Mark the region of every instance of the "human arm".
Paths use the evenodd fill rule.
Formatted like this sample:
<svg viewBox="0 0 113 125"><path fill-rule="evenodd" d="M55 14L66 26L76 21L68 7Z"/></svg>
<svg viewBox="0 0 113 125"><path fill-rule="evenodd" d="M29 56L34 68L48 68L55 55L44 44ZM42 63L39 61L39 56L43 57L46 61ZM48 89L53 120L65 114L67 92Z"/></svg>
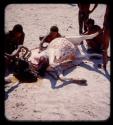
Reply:
<svg viewBox="0 0 113 125"><path fill-rule="evenodd" d="M23 45L25 36L25 33L23 32L20 38L19 45Z"/></svg>
<svg viewBox="0 0 113 125"><path fill-rule="evenodd" d="M95 4L92 10L89 11L89 13L91 13L95 10L98 5L99 4Z"/></svg>

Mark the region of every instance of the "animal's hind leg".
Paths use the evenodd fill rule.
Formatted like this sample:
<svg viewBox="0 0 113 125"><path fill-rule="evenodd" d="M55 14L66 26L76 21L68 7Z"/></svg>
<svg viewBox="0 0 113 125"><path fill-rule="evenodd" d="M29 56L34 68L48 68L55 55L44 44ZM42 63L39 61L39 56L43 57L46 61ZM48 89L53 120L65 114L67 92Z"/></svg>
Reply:
<svg viewBox="0 0 113 125"><path fill-rule="evenodd" d="M66 82L70 81L68 82L74 82L80 84L86 84L87 80L83 79L79 79L69 78L63 76L63 71L61 67L59 67L61 66L57 67L58 72L58 76L59 80L64 81L68 81Z"/></svg>

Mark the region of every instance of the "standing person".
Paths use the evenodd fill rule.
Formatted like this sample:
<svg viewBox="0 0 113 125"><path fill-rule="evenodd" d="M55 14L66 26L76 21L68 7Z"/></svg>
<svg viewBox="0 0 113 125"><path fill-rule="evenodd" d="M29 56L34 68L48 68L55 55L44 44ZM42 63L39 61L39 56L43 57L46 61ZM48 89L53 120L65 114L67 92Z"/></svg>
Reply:
<svg viewBox="0 0 113 125"><path fill-rule="evenodd" d="M6 34L5 35L5 41L4 52L10 54L16 49L17 49L19 45L23 45L25 34L23 31L23 29L22 25L18 24L16 24L11 31L10 31Z"/></svg>
<svg viewBox="0 0 113 125"><path fill-rule="evenodd" d="M103 40L104 38L103 43L103 67L106 71L106 67L108 59L107 50L109 46L110 36L110 5L107 5L106 8L106 12L105 13L103 27L104 34L103 38L104 36Z"/></svg>
<svg viewBox="0 0 113 125"><path fill-rule="evenodd" d="M87 30L86 26L85 25L85 21L88 20L89 16L89 14L90 14L94 11L98 4L95 4L92 10L90 10L90 4L79 4L81 3L78 4L79 10L78 16L79 26L79 34L82 34L83 32L83 26L84 28L84 32L88 31Z"/></svg>

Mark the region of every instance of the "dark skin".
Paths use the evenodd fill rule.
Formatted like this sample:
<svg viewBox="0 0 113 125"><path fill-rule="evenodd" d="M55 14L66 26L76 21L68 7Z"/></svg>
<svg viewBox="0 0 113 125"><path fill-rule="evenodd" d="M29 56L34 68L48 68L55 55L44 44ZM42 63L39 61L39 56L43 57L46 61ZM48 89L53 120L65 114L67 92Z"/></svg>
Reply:
<svg viewBox="0 0 113 125"><path fill-rule="evenodd" d="M15 28L14 28L6 34L5 35L5 48L4 49L6 53L10 54L15 50L17 49L19 45L23 45L25 34L22 29L22 32L20 29L20 31Z"/></svg>
<svg viewBox="0 0 113 125"><path fill-rule="evenodd" d="M13 55L13 52L17 50L21 44L22 46L23 44L25 35L23 31L23 27L19 24L18 24L14 26L13 29L6 34L5 34L4 49L4 56L5 64L5 68L9 70L12 70L12 67L14 67L13 61L15 57L15 55Z"/></svg>
<svg viewBox="0 0 113 125"><path fill-rule="evenodd" d="M88 31L87 30L86 26L85 25L86 20L90 19L89 18L89 14L91 14L96 8L98 4L95 4L93 8L92 9L91 11L90 8L90 4L78 4L79 10L78 18L79 20L79 33L82 34L83 32L83 26L84 28L84 32Z"/></svg>
<svg viewBox="0 0 113 125"><path fill-rule="evenodd" d="M106 70L106 66L108 61L108 57L107 52L109 46L110 36L110 7L108 4L106 7L106 10L104 18L103 28L104 32L103 39L103 66L104 70Z"/></svg>
<svg viewBox="0 0 113 125"><path fill-rule="evenodd" d="M40 46L40 50L43 50L44 49L43 45L45 42L49 43L54 39L60 37L61 37L61 35L58 31L56 27L54 28L56 29L50 29L50 33L46 36L38 38L41 40ZM45 48L47 48L46 46ZM53 30L54 30L54 31L53 32Z"/></svg>
<svg viewBox="0 0 113 125"><path fill-rule="evenodd" d="M83 33L89 35L99 31L101 33L99 35L92 39L88 40L86 40L87 43L89 48L94 52L97 53L102 53L102 49L103 39L103 33L101 27L92 23L91 24L87 24L89 22L86 22L87 31L86 33Z"/></svg>
<svg viewBox="0 0 113 125"><path fill-rule="evenodd" d="M44 42L50 43L54 39L62 36L58 32L50 32L50 34L45 37L45 39L43 40L43 44ZM42 39L43 39L43 38Z"/></svg>

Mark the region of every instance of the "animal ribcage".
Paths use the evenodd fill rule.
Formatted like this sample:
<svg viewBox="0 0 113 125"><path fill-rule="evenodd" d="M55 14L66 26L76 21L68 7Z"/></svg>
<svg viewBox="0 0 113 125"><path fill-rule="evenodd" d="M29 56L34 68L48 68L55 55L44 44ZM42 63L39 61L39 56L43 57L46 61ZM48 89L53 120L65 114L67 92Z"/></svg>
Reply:
<svg viewBox="0 0 113 125"><path fill-rule="evenodd" d="M74 59L75 58L75 54L76 48L75 47L71 42L64 38L57 38L55 39L50 43L48 47L48 52L50 58L51 55L54 59L53 60L53 62L59 63L62 63L64 61L69 61Z"/></svg>

